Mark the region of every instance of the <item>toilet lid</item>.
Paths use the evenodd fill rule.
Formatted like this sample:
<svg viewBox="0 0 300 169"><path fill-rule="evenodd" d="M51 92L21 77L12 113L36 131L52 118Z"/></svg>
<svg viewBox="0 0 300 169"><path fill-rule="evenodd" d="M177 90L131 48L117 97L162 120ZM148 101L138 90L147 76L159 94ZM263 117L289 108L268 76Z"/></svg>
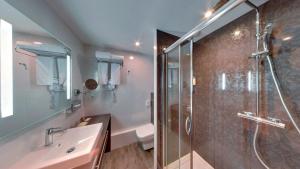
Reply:
<svg viewBox="0 0 300 169"><path fill-rule="evenodd" d="M136 133L139 138L143 138L148 137L154 135L154 128L153 124L150 123L139 127L136 129Z"/></svg>

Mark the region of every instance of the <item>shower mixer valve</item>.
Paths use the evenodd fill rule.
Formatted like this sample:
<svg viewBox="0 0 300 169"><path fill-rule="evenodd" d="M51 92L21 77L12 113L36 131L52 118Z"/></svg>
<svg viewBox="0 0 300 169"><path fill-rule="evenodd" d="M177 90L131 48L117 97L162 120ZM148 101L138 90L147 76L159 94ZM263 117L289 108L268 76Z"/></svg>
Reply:
<svg viewBox="0 0 300 169"><path fill-rule="evenodd" d="M257 122L257 123L261 123L284 129L285 128L285 124L280 122L282 121L281 120L276 118L271 117L267 117L267 119L256 116L254 113L250 112L241 112L237 113L237 116L242 118Z"/></svg>
<svg viewBox="0 0 300 169"><path fill-rule="evenodd" d="M273 122L277 123L281 123L281 120L276 118L271 117L267 117L267 119Z"/></svg>

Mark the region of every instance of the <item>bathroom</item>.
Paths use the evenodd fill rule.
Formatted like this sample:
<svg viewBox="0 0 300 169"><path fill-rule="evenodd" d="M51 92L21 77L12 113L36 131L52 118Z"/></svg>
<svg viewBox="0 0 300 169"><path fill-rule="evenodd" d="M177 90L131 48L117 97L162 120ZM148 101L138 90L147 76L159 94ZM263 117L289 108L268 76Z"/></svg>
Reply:
<svg viewBox="0 0 300 169"><path fill-rule="evenodd" d="M300 101L299 85L300 73L300 0L189 0L141 1L135 0L111 1L89 0L0 0L0 169L197 169L300 169Z"/></svg>

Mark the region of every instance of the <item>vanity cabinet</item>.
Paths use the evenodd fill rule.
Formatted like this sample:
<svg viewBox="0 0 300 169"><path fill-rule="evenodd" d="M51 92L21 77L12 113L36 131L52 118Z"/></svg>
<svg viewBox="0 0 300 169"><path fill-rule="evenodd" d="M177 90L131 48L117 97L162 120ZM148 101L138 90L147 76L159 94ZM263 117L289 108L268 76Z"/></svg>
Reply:
<svg viewBox="0 0 300 169"><path fill-rule="evenodd" d="M90 162L81 166L74 168L75 169L101 169L102 159L103 161L103 156L105 152L110 152L111 148L111 115L109 114L103 114L105 115L89 116L85 117L81 119L81 123L85 123L85 125L90 125L98 123L102 123L103 124L103 128L99 137L99 140L96 145L92 155L93 156L93 160Z"/></svg>

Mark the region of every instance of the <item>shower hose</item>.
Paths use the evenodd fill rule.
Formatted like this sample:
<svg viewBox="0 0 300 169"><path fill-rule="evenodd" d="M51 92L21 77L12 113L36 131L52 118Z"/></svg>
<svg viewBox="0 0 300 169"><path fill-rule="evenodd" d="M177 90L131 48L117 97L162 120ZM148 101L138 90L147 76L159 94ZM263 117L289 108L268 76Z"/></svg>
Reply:
<svg viewBox="0 0 300 169"><path fill-rule="evenodd" d="M296 129L299 135L300 135L300 131L299 127L295 121L288 108L283 97L282 93L280 88L278 79L275 73L275 69L271 58L270 55L267 55L266 57L268 64L270 68L271 75L275 85L277 91L280 98L280 100L287 114L293 125ZM263 161L258 153L256 145L256 142L259 128L259 124L257 124L254 136L253 143L254 150L257 157L260 162L266 169L270 169L267 164Z"/></svg>

